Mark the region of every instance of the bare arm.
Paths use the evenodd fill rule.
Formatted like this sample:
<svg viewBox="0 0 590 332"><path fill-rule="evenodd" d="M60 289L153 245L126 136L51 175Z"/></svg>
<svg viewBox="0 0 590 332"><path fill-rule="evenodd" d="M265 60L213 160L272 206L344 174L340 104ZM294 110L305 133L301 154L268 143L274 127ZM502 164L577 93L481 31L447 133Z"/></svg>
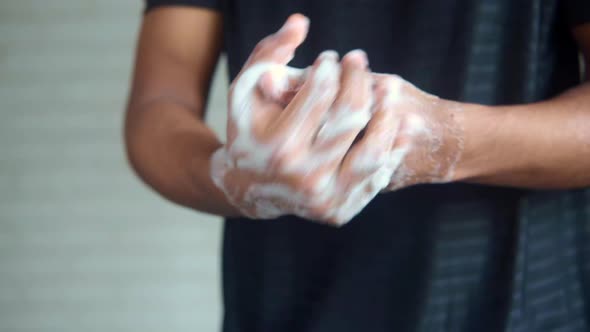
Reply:
<svg viewBox="0 0 590 332"><path fill-rule="evenodd" d="M203 109L212 72L220 47L220 16L210 11L184 8L157 9L145 18L139 44L134 81L127 115L126 136L129 158L140 177L166 198L197 210L227 216L243 215L260 219L292 214L320 221L340 224L352 218L380 189L367 182L370 175L352 166L346 153L370 118L371 82L365 53L357 51L343 57L341 70L336 52L322 52L303 79L302 72L281 70L292 58L296 49L306 38L309 22L303 15L291 15L280 30L260 41L230 87L226 146L222 144L202 121ZM300 88L288 103L277 102L265 94L292 83ZM324 116L339 130L316 136ZM345 121L345 126L338 122L350 115L344 112L351 108L356 122ZM349 194L355 187L357 195L352 200ZM368 128L377 127L368 123Z"/></svg>
<svg viewBox="0 0 590 332"><path fill-rule="evenodd" d="M142 24L137 51L135 72L126 116L125 137L129 160L137 173L145 182L166 198L179 204L202 211L226 216L237 215L236 211L212 182L209 176L209 160L212 153L222 145L211 129L202 121L210 80L220 52L222 37L222 19L220 14L210 10L181 7L157 8L146 15Z"/></svg>
<svg viewBox="0 0 590 332"><path fill-rule="evenodd" d="M434 183L462 181L494 185L544 189L581 188L590 186L590 82L587 74L585 82L555 98L543 102L511 106L486 106L439 99L420 90L406 81L394 75L377 75L377 98L383 100L390 99L394 102L389 106L397 116L391 128L398 133L392 149L396 169L388 188L394 190L420 183ZM586 68L590 68L590 23L575 29L574 35L584 56Z"/></svg>
<svg viewBox="0 0 590 332"><path fill-rule="evenodd" d="M549 101L526 105L501 107L465 106L465 150L455 173L455 180L466 180L479 183L548 189L559 188L577 188L590 186L590 84L588 70L590 63L590 23L575 29L574 34L585 57L586 66L586 82Z"/></svg>

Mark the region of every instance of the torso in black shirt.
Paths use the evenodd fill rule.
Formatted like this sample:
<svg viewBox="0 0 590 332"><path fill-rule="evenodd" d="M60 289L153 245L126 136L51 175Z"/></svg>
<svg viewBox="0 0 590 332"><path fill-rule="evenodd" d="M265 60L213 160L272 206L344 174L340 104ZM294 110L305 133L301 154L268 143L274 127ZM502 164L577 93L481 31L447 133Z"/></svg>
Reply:
<svg viewBox="0 0 590 332"><path fill-rule="evenodd" d="M226 220L224 232L223 258L224 332L270 331L274 332L421 331L587 331L590 306L588 267L590 248L590 192L584 191L534 193L465 184L418 186L376 197L351 223L339 229L319 225L291 216L272 221ZM247 0L239 1L192 0L148 1L151 6L176 3L212 6L224 13L225 47L233 79L257 42L280 27L289 14L299 11L311 18L310 35L290 65L301 67L309 65L322 50L333 49L343 53L359 47L368 52L372 71L397 74L426 91L448 99L493 105L532 102L549 98L580 82L577 51L569 32L571 24L590 19L590 7L585 0L570 1L460 0Z"/></svg>

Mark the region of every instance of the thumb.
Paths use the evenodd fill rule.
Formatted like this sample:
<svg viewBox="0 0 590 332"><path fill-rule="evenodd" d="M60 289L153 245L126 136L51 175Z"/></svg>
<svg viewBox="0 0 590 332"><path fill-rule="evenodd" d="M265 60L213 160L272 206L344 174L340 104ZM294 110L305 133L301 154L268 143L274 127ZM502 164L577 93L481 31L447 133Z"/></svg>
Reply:
<svg viewBox="0 0 590 332"><path fill-rule="evenodd" d="M301 14L294 14L289 17L280 30L260 41L257 45L246 63L245 68L254 64L262 62L270 62L285 65L293 58L296 48L304 41L308 33L309 19Z"/></svg>

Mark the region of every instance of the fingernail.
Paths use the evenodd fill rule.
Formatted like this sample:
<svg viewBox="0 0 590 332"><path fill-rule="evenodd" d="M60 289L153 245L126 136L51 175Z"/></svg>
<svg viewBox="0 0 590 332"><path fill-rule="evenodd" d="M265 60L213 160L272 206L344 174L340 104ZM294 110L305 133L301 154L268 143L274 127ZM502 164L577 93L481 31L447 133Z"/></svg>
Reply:
<svg viewBox="0 0 590 332"><path fill-rule="evenodd" d="M290 16L289 17L279 31L280 32L297 27L305 28L306 30L309 25L309 20L306 16L299 14L294 14Z"/></svg>
<svg viewBox="0 0 590 332"><path fill-rule="evenodd" d="M339 55L336 51L332 50L328 50L326 51L322 51L324 52L320 53L319 58L321 60L331 60L335 62L337 62L339 57Z"/></svg>
<svg viewBox="0 0 590 332"><path fill-rule="evenodd" d="M351 51L346 56L350 57L358 60L364 68L368 67L368 58L367 54L364 50L360 49L356 49Z"/></svg>
<svg viewBox="0 0 590 332"><path fill-rule="evenodd" d="M308 27L310 23L310 19L307 17L303 15L300 15L301 18L300 21L302 25L303 26L307 28Z"/></svg>
<svg viewBox="0 0 590 332"><path fill-rule="evenodd" d="M314 62L313 67L311 78L312 84L318 84L326 88L330 87L337 90L333 84L339 79L340 75L340 65L338 61L338 53L334 51L331 50L322 52ZM323 90L324 93L330 93L334 92L330 89L328 90Z"/></svg>

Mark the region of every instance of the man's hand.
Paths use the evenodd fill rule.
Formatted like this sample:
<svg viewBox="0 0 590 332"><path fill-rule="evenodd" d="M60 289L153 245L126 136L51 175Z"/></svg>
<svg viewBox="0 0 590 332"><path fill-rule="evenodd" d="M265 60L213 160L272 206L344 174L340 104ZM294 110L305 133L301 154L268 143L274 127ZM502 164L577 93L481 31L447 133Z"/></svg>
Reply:
<svg viewBox="0 0 590 332"><path fill-rule="evenodd" d="M392 148L393 154L390 163L394 172L387 189L395 190L415 184L448 182L453 179L454 170L461 156L463 149L464 136L462 108L459 103L450 102L424 92L398 76L392 75L375 74L376 83L375 88L375 94L380 106L393 114L389 125L383 124L380 130L396 132L396 136ZM387 144L375 140L373 144Z"/></svg>
<svg viewBox="0 0 590 332"><path fill-rule="evenodd" d="M427 94L398 76L368 73L366 55L359 51L353 51L343 58L340 75L335 53L324 52L310 70L304 71L287 67L295 49L305 38L307 22L295 14L281 31L263 41L257 48L231 87L227 145L215 154L212 165L214 181L244 214L257 218L272 218L286 214L295 214L303 217L340 224L352 219L379 191L399 189L416 184L437 183L474 179L483 183L536 186L540 183L553 183L543 179L529 181L542 159L553 169L557 158L538 158L521 147L542 141L535 138L515 141L522 131L508 130L515 122L507 122L520 109L523 115L535 109L541 110L557 102L509 107L505 112L499 108L453 102ZM569 185L573 174L579 174L578 167L573 171L568 169L555 178L564 178L563 185ZM550 118L552 113L543 111L529 118ZM561 97L555 100L569 100L575 108L578 104L574 94L572 98ZM497 140L502 140L511 145L498 145ZM573 155L564 155L562 160L570 160ZM500 157L508 154L503 151L512 151L510 157ZM573 185L586 182L576 180Z"/></svg>
<svg viewBox="0 0 590 332"><path fill-rule="evenodd" d="M348 221L364 207L386 184L386 178L374 160L359 166L359 157L370 145L367 141L376 139L387 140L389 144L382 145L387 151L377 151L384 155L392 145L395 133L388 132L378 137L374 134L383 123L387 123L388 111L384 110L369 123L373 101L372 78L368 72L366 55L360 51L352 51L344 57L340 66L336 52L325 51L305 73L285 66L291 59L297 46L304 40L307 30L307 20L299 15L292 15L280 31L264 39L256 48L230 88L227 144L214 154L211 162L212 178L236 207L244 214L253 218L272 218L288 214L293 214L310 219L339 224ZM351 149L354 141L366 126L367 130L362 139ZM292 98L280 97L294 90Z"/></svg>

